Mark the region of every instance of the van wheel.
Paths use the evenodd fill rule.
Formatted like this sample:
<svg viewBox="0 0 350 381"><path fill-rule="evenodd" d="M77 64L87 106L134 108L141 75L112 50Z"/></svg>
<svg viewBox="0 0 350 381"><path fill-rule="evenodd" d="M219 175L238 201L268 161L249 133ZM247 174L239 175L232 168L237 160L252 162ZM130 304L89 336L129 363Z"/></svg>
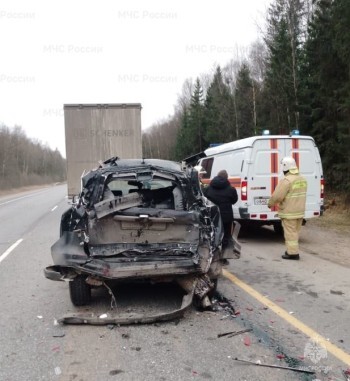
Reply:
<svg viewBox="0 0 350 381"><path fill-rule="evenodd" d="M283 237L284 236L284 232L283 227L281 223L282 222L276 222L278 223L274 223L273 228L274 226L274 230L276 234Z"/></svg>
<svg viewBox="0 0 350 381"><path fill-rule="evenodd" d="M71 281L69 282L69 286L71 302L76 306L82 306L90 304L91 300L91 286L86 283L86 277L81 275L76 277Z"/></svg>

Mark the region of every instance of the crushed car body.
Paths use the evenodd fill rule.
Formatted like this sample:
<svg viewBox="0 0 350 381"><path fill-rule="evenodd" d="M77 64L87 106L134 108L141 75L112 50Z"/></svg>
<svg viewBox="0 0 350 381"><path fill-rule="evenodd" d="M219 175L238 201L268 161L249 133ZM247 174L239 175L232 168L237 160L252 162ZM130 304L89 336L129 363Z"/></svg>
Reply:
<svg viewBox="0 0 350 381"><path fill-rule="evenodd" d="M155 282L174 281L179 284L186 293L179 313L189 307L193 295L197 296L203 307L211 303L207 295L216 287L216 282L222 271L222 263L225 259L239 256L240 250L236 231L230 250L223 252L221 245L223 230L219 211L217 206L208 201L202 194L197 171L191 167L183 167L180 163L155 159L120 159L116 157L108 160L82 177L82 190L79 196L73 200L72 206L61 216L60 237L51 249L54 265L46 268L44 272L48 279L69 281L71 302L76 306L89 304L91 299L91 288L105 286L115 282L139 280ZM99 324L99 320L94 317L88 318L73 316L65 317L62 322ZM137 316L131 319L117 317L109 319L118 323L124 322L149 322L150 318ZM173 312L152 317L151 321L167 319L179 315Z"/></svg>

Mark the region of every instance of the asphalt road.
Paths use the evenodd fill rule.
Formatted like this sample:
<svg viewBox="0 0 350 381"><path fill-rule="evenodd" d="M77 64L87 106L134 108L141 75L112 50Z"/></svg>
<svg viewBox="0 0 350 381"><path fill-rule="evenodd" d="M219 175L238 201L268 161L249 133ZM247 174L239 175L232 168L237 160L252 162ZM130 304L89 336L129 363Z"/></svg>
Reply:
<svg viewBox="0 0 350 381"><path fill-rule="evenodd" d="M219 380L344 380L341 370L350 368L349 300L349 268L319 258L306 252L312 250L312 237L302 238L305 252L300 263L280 260L283 243L270 229L260 229L242 237L242 258L231 262L226 268L225 275L219 282L219 295L231 301L228 305L225 299L216 304L217 311L198 312L194 307L180 320L168 323L121 327L101 326L60 326L55 321L66 313L84 310L71 306L67 283L49 281L43 275L43 268L51 263L50 247L58 237L60 215L68 208L65 185L0 198L0 333L0 381L71 380L189 380L196 379ZM117 292L117 308L134 312L175 306L177 294L175 289L161 287L122 286ZM287 370L250 365L235 361L236 357L240 359L288 367L296 365L317 372L312 376ZM109 312L110 307L109 294L103 290L96 294L89 311ZM253 330L233 337L225 336L218 338L218 334L245 329ZM231 304L236 311L233 316L229 309Z"/></svg>

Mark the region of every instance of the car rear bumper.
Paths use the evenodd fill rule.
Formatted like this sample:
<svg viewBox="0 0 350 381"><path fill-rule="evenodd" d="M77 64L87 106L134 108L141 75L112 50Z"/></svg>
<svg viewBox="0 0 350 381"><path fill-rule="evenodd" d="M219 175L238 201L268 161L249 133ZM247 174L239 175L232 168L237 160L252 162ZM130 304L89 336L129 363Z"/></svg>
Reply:
<svg viewBox="0 0 350 381"><path fill-rule="evenodd" d="M193 274L202 274L200 266L195 264L192 259L178 259L173 261L155 262L142 262L138 261L125 263L113 262L111 259L107 261L102 259L90 259L84 263L77 263L72 255L64 255L65 260L59 265L50 266L45 268L44 273L45 277L51 280L59 281L71 279L77 274L90 275L100 279L116 280L129 278L130 279L146 278L169 277Z"/></svg>

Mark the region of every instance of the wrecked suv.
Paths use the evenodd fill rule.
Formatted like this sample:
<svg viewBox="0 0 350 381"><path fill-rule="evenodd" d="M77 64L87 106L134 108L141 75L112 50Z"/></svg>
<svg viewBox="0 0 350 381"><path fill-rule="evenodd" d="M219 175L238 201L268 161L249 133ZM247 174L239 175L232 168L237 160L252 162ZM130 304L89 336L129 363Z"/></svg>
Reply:
<svg viewBox="0 0 350 381"><path fill-rule="evenodd" d="M230 251L223 253L221 246L223 231L219 209L203 196L198 177L198 172L192 167L183 167L177 162L154 159L126 159L112 158L82 177L82 190L79 196L73 200L72 207L61 216L60 237L51 249L54 265L45 268L45 276L52 280L68 280L71 300L75 306L90 304L92 288L111 284L120 281L144 280L154 282L175 281L186 291L187 299L183 301L183 307L191 302L194 295L198 297L202 304L211 303L207 295L215 289L217 280L222 271L222 262L233 255L239 255L240 247L234 238Z"/></svg>

